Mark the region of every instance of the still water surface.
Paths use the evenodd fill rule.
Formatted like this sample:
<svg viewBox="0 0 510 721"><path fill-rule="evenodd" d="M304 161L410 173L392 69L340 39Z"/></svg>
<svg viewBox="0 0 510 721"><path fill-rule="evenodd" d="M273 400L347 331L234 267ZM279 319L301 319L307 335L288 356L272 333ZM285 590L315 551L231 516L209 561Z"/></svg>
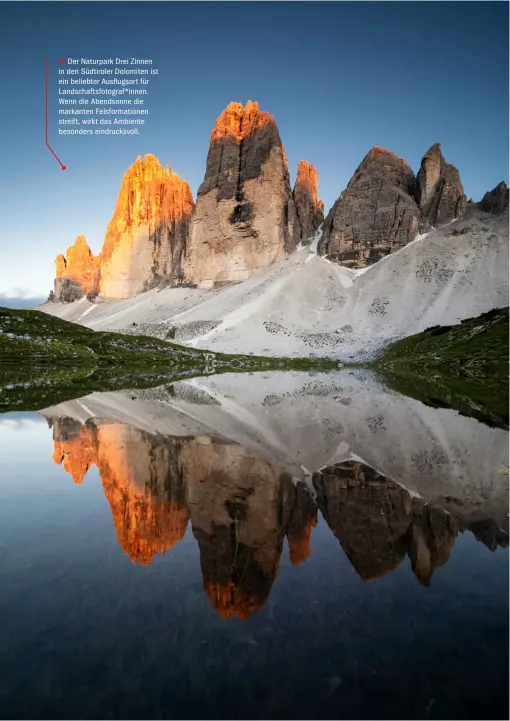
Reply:
<svg viewBox="0 0 510 721"><path fill-rule="evenodd" d="M446 409L433 409L385 390L372 379L358 374L314 375L293 373L211 377L149 391L97 394L36 413L10 413L0 418L0 665L0 709L5 718L508 718L508 482L508 434Z"/></svg>

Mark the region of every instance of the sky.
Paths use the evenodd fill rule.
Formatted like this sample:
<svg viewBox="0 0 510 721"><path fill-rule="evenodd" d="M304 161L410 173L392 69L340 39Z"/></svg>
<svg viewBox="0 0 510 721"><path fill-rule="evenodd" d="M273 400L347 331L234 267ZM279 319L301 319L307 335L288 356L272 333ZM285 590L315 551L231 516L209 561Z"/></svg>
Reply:
<svg viewBox="0 0 510 721"><path fill-rule="evenodd" d="M440 141L445 159L459 169L467 196L478 200L501 180L508 181L508 2L304 2L296 3L264 2L1 2L0 7L0 59L3 70L0 127L2 142L0 177L2 221L0 296L46 296L53 284L55 255L65 252L77 236L84 233L93 251L99 253L125 170L141 155L152 153L189 183L195 197L204 175L210 134L216 119L229 102L255 100L275 117L287 154L292 185L300 159L314 163L319 175L319 192L327 212L373 144L384 147L404 158L417 172L423 155L433 143ZM148 124L139 136L115 137L57 136L56 127L58 57L149 57L160 74L150 87ZM67 168L64 173L45 145L45 57L50 58L50 143Z"/></svg>

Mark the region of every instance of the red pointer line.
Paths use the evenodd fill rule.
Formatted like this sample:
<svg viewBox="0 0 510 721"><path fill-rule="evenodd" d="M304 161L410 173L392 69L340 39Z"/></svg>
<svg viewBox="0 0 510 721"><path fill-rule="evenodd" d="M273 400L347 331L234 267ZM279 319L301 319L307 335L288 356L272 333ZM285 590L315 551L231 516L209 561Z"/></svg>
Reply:
<svg viewBox="0 0 510 721"><path fill-rule="evenodd" d="M62 170L66 170L66 166L62 163L54 151L51 147L48 142L48 58L46 58L46 131L45 138L46 146L50 151L60 165Z"/></svg>

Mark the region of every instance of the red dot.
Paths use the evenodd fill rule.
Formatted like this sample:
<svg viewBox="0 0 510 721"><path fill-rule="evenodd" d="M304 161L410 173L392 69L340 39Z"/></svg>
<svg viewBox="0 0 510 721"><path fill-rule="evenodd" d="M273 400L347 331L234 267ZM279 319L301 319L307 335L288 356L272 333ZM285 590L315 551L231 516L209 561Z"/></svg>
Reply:
<svg viewBox="0 0 510 721"><path fill-rule="evenodd" d="M67 166L63 165L62 164L62 169L64 172L67 168Z"/></svg>

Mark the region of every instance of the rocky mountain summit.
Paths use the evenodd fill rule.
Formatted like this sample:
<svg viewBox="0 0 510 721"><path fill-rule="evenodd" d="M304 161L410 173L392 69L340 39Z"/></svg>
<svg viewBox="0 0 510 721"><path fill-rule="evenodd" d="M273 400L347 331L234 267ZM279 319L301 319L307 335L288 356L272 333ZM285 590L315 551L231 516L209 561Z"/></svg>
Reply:
<svg viewBox="0 0 510 721"><path fill-rule="evenodd" d="M324 219L324 203L318 199L318 174L314 166L306 161L300 161L297 171L297 175L295 185L293 191L293 197L300 228L300 238L302 244L307 244L318 230Z"/></svg>
<svg viewBox="0 0 510 721"><path fill-rule="evenodd" d="M274 118L268 113L259 109L258 103L249 101L246 105L232 103L220 114L212 131L204 181L199 188L196 207L188 184L152 155L138 158L123 177L117 202L99 256L94 257L83 239L68 254L57 258L55 286L49 300L71 302L86 295L90 298L119 299L131 297L158 285L199 285L206 288L247 279L257 272L288 256L301 243L308 244L323 220L323 204L318 199L317 170L304 160L299 164L295 188L291 190L286 155Z"/></svg>
<svg viewBox="0 0 510 721"><path fill-rule="evenodd" d="M464 217L472 208L495 215L503 213L508 206L508 188L503 181L478 203L467 202L458 170L444 159L439 142L432 145L423 157L417 176L406 161L387 149L375 146L369 151L324 220L324 204L318 198L318 172L308 161L300 160L293 190L290 183L286 154L274 117L249 100L246 105L231 102L218 118L211 133L204 180L199 187L196 206L188 184L151 154L136 160L123 177L118 198L100 254L94 257L82 235L78 237L74 245L56 259L56 280L49 301L72 302L86 295L90 299L128 299L157 286L185 286L207 290L244 281L285 260L315 237L319 255L348 268L364 268L405 247L417 237Z"/></svg>
<svg viewBox="0 0 510 721"><path fill-rule="evenodd" d="M462 215L466 208L467 202L458 170L446 162L441 153L440 144L436 143L430 147L422 160L420 169L417 176L414 195L422 213L424 229L428 230L427 224L433 227L438 227L445 224Z"/></svg>
<svg viewBox="0 0 510 721"><path fill-rule="evenodd" d="M467 207L467 202L457 169L444 161L439 144L434 144L425 155L416 179L411 167L394 153L379 147L373 147L361 163L345 190L334 204L325 221L323 234L319 246L319 252L332 260L354 268L362 268L378 261L386 255L403 247L421 233L427 232L432 228L439 227L461 216Z"/></svg>
<svg viewBox="0 0 510 721"><path fill-rule="evenodd" d="M94 256L88 245L84 235L79 235L72 246L68 248L65 256L61 254L55 259L56 275L52 299L68 302L72 302L86 295L94 296L97 292L99 273L99 256Z"/></svg>
<svg viewBox="0 0 510 721"><path fill-rule="evenodd" d="M420 211L413 197L415 177L411 167L394 153L379 147L373 147L365 157L348 184L347 188L336 201L326 218L322 237L319 244L319 252L332 260L351 267L363 267L379 260L389 252L401 248L413 239L418 232L420 221Z"/></svg>
<svg viewBox="0 0 510 721"><path fill-rule="evenodd" d="M198 190L197 205L191 229L184 267L184 276L187 282L209 287L219 283L245 280L258 270L284 258L297 247L300 239L300 231L290 185L285 153L274 118L269 113L259 110L258 103L249 102L245 105L231 102L218 118L212 131L204 181Z"/></svg>
<svg viewBox="0 0 510 721"><path fill-rule="evenodd" d="M165 169L154 155L146 155L143 160L140 156L124 175L115 209L107 229L101 254L99 292L104 298L121 298L130 297L163 281L171 284L180 278L182 256L187 240L194 203L190 187L167 165Z"/></svg>
<svg viewBox="0 0 510 721"><path fill-rule="evenodd" d="M501 214L509 207L509 190L505 182L501 181L493 190L486 193L479 204L479 207L485 212L493 214Z"/></svg>
<svg viewBox="0 0 510 721"><path fill-rule="evenodd" d="M76 300L86 295L90 298L100 295L105 298L127 298L148 289L164 279L169 284L180 277L180 265L188 234L194 203L189 185L168 167L163 167L155 156L147 154L143 160L140 156L124 175L114 212L107 229L103 246L99 256L93 256L83 236L79 236L67 252L67 256L59 255L56 260L56 275L53 299L67 302Z"/></svg>

